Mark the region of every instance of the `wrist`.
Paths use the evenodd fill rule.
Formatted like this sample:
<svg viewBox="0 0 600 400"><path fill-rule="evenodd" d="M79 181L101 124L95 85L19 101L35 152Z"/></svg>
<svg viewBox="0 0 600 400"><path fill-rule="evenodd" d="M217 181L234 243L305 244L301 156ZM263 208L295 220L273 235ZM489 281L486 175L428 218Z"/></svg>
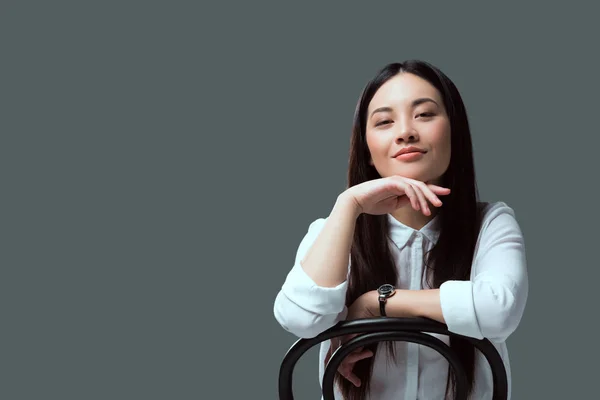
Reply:
<svg viewBox="0 0 600 400"><path fill-rule="evenodd" d="M410 298L409 293L411 291L396 289L395 294L387 299L385 306L385 312L388 317L417 317L417 308L418 308ZM379 304L379 300L378 298L376 303L377 307L377 315L380 315Z"/></svg>
<svg viewBox="0 0 600 400"><path fill-rule="evenodd" d="M372 290L366 293L365 294L366 302L366 306L369 312L374 316L380 316L379 299L379 295L377 291L378 290Z"/></svg>
<svg viewBox="0 0 600 400"><path fill-rule="evenodd" d="M356 201L354 197L344 192L338 196L335 204L334 209L341 209L345 213L351 215L356 219L362 212L361 208Z"/></svg>

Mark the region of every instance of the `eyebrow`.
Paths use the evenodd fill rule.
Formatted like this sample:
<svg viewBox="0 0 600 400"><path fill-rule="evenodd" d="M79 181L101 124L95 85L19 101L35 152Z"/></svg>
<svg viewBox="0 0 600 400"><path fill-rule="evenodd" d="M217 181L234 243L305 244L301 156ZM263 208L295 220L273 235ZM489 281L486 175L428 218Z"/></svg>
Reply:
<svg viewBox="0 0 600 400"><path fill-rule="evenodd" d="M412 101L411 106L413 108L421 104L428 102L432 102L437 105L439 104L431 98L419 98ZM375 109L371 114L371 118L375 113L382 112L391 112L394 110L390 107L382 107Z"/></svg>

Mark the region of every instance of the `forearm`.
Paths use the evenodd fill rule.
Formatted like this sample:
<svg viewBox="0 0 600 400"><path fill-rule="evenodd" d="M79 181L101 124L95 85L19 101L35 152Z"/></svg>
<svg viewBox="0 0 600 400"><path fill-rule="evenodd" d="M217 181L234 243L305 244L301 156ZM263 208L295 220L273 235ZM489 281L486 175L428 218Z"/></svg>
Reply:
<svg viewBox="0 0 600 400"><path fill-rule="evenodd" d="M317 285L325 287L335 287L345 281L347 276L350 251L358 214L356 203L350 198L340 195L337 200L321 232L300 264L305 272Z"/></svg>
<svg viewBox="0 0 600 400"><path fill-rule="evenodd" d="M391 317L423 317L435 320L444 324L445 322L442 312L439 289L428 289L424 290L397 290L395 295L387 299L386 314ZM377 307L377 315L379 315L379 311Z"/></svg>

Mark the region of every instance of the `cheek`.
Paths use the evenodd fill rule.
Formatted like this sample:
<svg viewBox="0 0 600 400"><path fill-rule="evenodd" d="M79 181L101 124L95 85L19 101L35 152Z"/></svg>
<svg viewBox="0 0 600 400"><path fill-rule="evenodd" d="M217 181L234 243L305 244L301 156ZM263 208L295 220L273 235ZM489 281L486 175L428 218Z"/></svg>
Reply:
<svg viewBox="0 0 600 400"><path fill-rule="evenodd" d="M444 134L440 140L441 146L441 148L445 150L445 152L450 152L451 144L451 140L450 133L446 133L448 134Z"/></svg>
<svg viewBox="0 0 600 400"><path fill-rule="evenodd" d="M384 133L378 132L380 133L367 134L366 139L367 143L370 148L377 149L381 149L385 147L387 142L389 138Z"/></svg>
<svg viewBox="0 0 600 400"><path fill-rule="evenodd" d="M379 149L380 145L376 139L371 135L367 135L366 138L366 143L372 158L377 158L378 156Z"/></svg>
<svg viewBox="0 0 600 400"><path fill-rule="evenodd" d="M449 151L451 146L451 140L450 127L446 124L440 124L434 131L433 137L437 147L441 150L445 151Z"/></svg>

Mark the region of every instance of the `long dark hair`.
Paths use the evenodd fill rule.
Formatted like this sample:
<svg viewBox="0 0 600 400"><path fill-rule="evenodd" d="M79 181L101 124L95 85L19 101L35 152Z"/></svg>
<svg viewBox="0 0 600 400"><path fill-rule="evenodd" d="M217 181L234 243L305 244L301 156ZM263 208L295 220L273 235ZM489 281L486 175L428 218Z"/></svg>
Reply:
<svg viewBox="0 0 600 400"><path fill-rule="evenodd" d="M437 68L426 62L418 60L410 60L400 63L393 63L384 67L364 88L355 111L349 158L348 187L381 177L375 168L369 164L369 152L365 137L368 106L375 93L386 81L400 73L410 73L425 79L439 91L449 118L451 130L451 157L449 165L441 180L441 185L451 189L451 193L443 197L443 206L438 209L440 224L440 234L435 246L424 256L426 281L429 288L439 288L442 283L448 280L469 280L472 260L480 225L480 217L477 205L478 199L471 138L467 114L460 94L453 82ZM383 283L397 282L398 276L394 260L388 245L388 223L386 215L361 214L357 220L351 252L351 270L345 304L350 305L361 295L377 288ZM352 400L364 400L368 392L375 356L356 362L353 370L363 383L357 388L338 374L335 379L345 399ZM475 351L467 341L452 337L449 344L458 354L465 367L469 381L469 393L473 392ZM452 398L456 397L454 375L449 368L446 389L446 397L452 393ZM394 357L393 342L387 342L388 354ZM367 347L375 353L377 345Z"/></svg>

